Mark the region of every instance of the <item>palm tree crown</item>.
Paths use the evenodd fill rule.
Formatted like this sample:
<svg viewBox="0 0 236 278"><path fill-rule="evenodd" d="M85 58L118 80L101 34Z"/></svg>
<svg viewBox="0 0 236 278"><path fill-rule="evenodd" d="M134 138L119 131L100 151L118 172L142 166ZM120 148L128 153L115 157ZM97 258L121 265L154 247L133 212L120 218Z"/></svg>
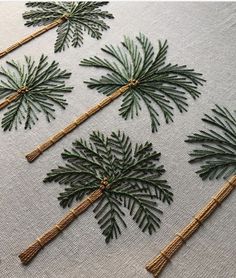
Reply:
<svg viewBox="0 0 236 278"><path fill-rule="evenodd" d="M28 26L45 25L50 23L60 18L65 18L64 22L60 24L57 30L57 39L55 45L55 52L59 52L66 49L69 45L71 43L73 47L81 46L83 42L83 33L86 32L93 38L100 39L102 35L102 31L106 30L110 27L103 21L106 19L112 19L113 15L107 12L100 9L100 7L108 4L108 2L85 2L79 1L77 2L27 2L25 6L32 8L31 10L24 13L23 17L26 21L25 25Z"/></svg>
<svg viewBox="0 0 236 278"><path fill-rule="evenodd" d="M147 107L151 120L151 127L153 132L157 131L160 124L159 117L159 112L163 113L166 123L173 121L173 110L172 103L175 104L180 112L187 111L187 100L186 93L195 99L201 94L198 90L198 86L203 84L204 80L200 73L196 73L193 69L187 69L186 66L173 65L166 62L166 58L168 46L166 41L163 43L159 41L159 48L156 54L153 46L145 35L139 34L135 41L125 36L122 46L115 47L112 45L107 45L101 50L111 57L113 61L100 58L96 56L91 58L82 60L80 65L84 66L100 68L107 70L109 74L102 76L99 80L92 78L86 82L89 88L94 88L106 95L110 95L114 91L131 81L133 85L129 89L124 95L122 104L120 110L120 115L125 119L132 118L139 115L142 108L142 103Z"/></svg>
<svg viewBox="0 0 236 278"><path fill-rule="evenodd" d="M122 205L126 207L135 221L143 231L147 231L151 234L159 227L160 221L159 215L163 212L157 206L157 200L171 204L173 195L170 187L165 180L159 179L165 171L162 165L157 165L161 154L154 151L151 143L137 144L133 147L129 137L120 132L113 132L109 138L99 132L93 132L90 136L90 142L80 139L75 142L72 151L65 150L62 154L63 159L67 160L67 164L51 171L44 180L46 182L56 182L67 185L64 192L60 193L59 199L60 203L63 207L69 206L76 200L82 199L86 195L99 188L101 181L107 180L109 184L109 188L105 189L103 196L98 203L94 210L98 222L107 242L121 233L121 226L126 226L124 219L124 213L121 209Z"/></svg>

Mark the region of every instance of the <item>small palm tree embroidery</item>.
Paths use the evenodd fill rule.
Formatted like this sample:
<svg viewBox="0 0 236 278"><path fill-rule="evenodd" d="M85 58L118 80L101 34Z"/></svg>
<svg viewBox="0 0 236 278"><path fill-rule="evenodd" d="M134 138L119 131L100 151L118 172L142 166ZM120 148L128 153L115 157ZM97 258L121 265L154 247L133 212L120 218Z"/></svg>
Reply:
<svg viewBox="0 0 236 278"><path fill-rule="evenodd" d="M159 41L159 46L156 54L153 46L145 35L139 34L135 41L125 36L122 47L105 46L102 50L114 60L103 59L96 56L91 58L82 60L80 64L82 66L99 68L108 71L107 75L103 76L98 80L93 78L85 82L91 89L96 88L98 92L107 95L102 101L87 111L72 122L65 128L46 141L27 155L27 159L31 162L35 159L47 149L90 117L117 98L123 94L123 99L119 114L125 119L132 118L139 115L144 104L150 115L152 132L157 132L160 124L159 116L162 112L166 123L173 121L173 116L174 104L180 112L187 111L188 104L187 99L188 94L195 100L200 94L198 87L203 85L204 79L201 78L201 74L196 72L192 69L187 69L186 66L173 65L166 62L167 48L167 40L163 43Z"/></svg>
<svg viewBox="0 0 236 278"><path fill-rule="evenodd" d="M86 31L92 38L101 39L103 31L109 29L109 26L105 23L105 19L110 19L114 18L113 15L99 8L109 3L103 1L99 2L87 2L79 1L77 2L27 2L26 6L32 9L24 13L23 17L26 21L25 26L38 26L45 25L43 28L24 38L0 53L0 58L3 57L12 51L33 39L48 31L53 28L58 27L57 32L57 37L55 45L55 52L64 51L70 44L74 47L81 46L83 42L83 36Z"/></svg>
<svg viewBox="0 0 236 278"><path fill-rule="evenodd" d="M7 111L3 116L2 122L1 124L4 131L9 130L9 132L13 128L17 129L18 125L23 124L25 129L31 128L38 120L38 115L41 111L45 116L48 122L55 118L54 114L55 110L54 107L58 106L65 109L67 103L63 95L72 91L73 87L67 87L65 84L65 80L69 79L71 74L65 70L60 69L59 64L55 61L49 62L47 56L42 55L37 63L30 57L25 56L25 64L22 64L13 60L6 62L10 69L0 68L0 98L5 98L0 104L0 110L7 106Z"/></svg>
<svg viewBox="0 0 236 278"><path fill-rule="evenodd" d="M160 202L171 204L173 198L173 194L166 180L160 179L165 171L163 165L159 165L160 153L155 152L151 143L147 142L143 144L132 144L130 138L123 133L119 132L113 132L109 138L99 132L93 132L90 136L90 142L81 139L74 142L72 151L65 150L62 154L62 158L66 160L66 165L52 170L45 179L44 182L56 182L67 186L58 198L62 207L70 207L74 202L84 198L82 202L75 208L49 232L49 237L46 233L40 239L40 244L34 243L33 246L37 252L52 239L52 230L55 236L53 238L79 215L94 203L98 201L97 205L94 209L95 216L101 229L107 243L111 240L118 237L122 231L122 227L127 227L124 218L125 214L122 210L122 206L126 207L129 211L133 219L142 231L151 234L160 226L162 210L156 204ZM24 264L33 258L29 255L32 251L32 246L19 256ZM65 219L69 220L65 226Z"/></svg>
<svg viewBox="0 0 236 278"><path fill-rule="evenodd" d="M216 105L212 110L212 116L205 114L205 116L202 120L209 125L209 129L206 131L202 130L198 133L193 134L188 136L187 142L192 143L201 144L201 148L198 148L189 153L192 158L189 162L194 163L200 162L202 164L200 168L196 173L204 180L208 178L212 179L216 178L217 179L222 177L227 178L231 176L236 174L236 119L235 115L226 108Z"/></svg>

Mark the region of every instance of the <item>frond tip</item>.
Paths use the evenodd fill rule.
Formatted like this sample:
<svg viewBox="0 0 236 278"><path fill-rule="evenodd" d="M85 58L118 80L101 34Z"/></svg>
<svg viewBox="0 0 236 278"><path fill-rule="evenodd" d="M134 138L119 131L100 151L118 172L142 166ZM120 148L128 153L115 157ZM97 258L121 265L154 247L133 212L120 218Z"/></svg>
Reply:
<svg viewBox="0 0 236 278"><path fill-rule="evenodd" d="M187 142L192 143L201 144L201 148L195 150L189 155L193 158L188 162L194 163L198 162L202 163L201 167L197 172L200 176L204 180L208 178L211 179L215 178L217 179L221 177L226 178L236 174L236 118L227 108L216 105L216 106L212 111L214 116L210 116L206 114L202 120L213 127L207 131L200 130L200 132L188 136Z"/></svg>
<svg viewBox="0 0 236 278"><path fill-rule="evenodd" d="M192 69L189 69L185 66L173 65L166 62L166 58L168 46L166 41L163 42L159 41L158 51L155 53L154 47L145 35L140 34L136 37L136 41L125 36L121 46L106 45L102 50L114 61L102 59L97 56L82 60L80 64L82 66L101 68L109 72L104 76L99 79L92 78L85 82L90 89L97 89L98 92L106 95L110 95L116 90L128 83L131 80L136 80L135 85L131 86L128 91L124 94L122 104L120 110L120 115L125 119L132 118L139 115L143 104L146 108L150 116L152 132L156 132L160 123L159 117L162 112L166 123L173 122L174 104L180 112L187 111L188 104L187 101L187 96L191 96L194 100L200 96L198 86L202 86L205 81L201 76L202 74L196 72Z"/></svg>
<svg viewBox="0 0 236 278"><path fill-rule="evenodd" d="M93 38L100 39L103 31L108 29L109 27L104 20L107 19L112 19L113 15L107 12L100 9L100 7L108 4L108 2L100 1L102 2L86 2L81 1L77 2L27 2L26 6L32 9L24 13L23 17L26 21L25 25L27 26L46 25L51 23L56 20L60 18L66 19L58 26L57 33L57 37L55 45L55 52L59 52L65 50L70 44L74 47L81 46L83 42L83 37L84 31Z"/></svg>
<svg viewBox="0 0 236 278"><path fill-rule="evenodd" d="M41 111L49 122L56 117L54 115L55 110L54 107L59 106L64 109L66 107L67 103L64 98L64 94L71 92L74 87L67 87L65 84L65 80L69 79L71 74L65 70L61 70L58 63L54 61L49 64L47 56L42 55L37 63L30 57L25 56L25 64L21 64L15 61L8 61L7 64L11 69L0 68L0 98L10 97L13 93L21 92L8 107L2 119L2 127L4 131L9 130L9 132L13 128L17 129L18 125L25 123L24 124L25 129L32 128L38 119L38 115Z"/></svg>
<svg viewBox="0 0 236 278"><path fill-rule="evenodd" d="M151 234L159 227L161 221L159 216L163 213L157 206L158 201L169 204L173 201L173 194L170 187L165 180L160 179L165 171L162 165L158 165L160 154L154 151L151 143L139 144L133 145L129 137L119 131L113 132L109 138L99 132L93 132L90 136L90 142L81 139L74 142L72 151L65 150L62 154L62 158L67 162L65 166L60 166L49 173L43 182L58 182L67 186L64 192L60 193L59 200L62 207L70 206L74 201L82 199L86 195L99 188L99 185L104 178L108 178L109 188L106 188L103 195L94 210L95 216L105 237L107 242L114 238L116 238L122 233L122 227L127 227L124 218L125 214L122 210L122 206L126 207L129 211L133 219L142 231Z"/></svg>

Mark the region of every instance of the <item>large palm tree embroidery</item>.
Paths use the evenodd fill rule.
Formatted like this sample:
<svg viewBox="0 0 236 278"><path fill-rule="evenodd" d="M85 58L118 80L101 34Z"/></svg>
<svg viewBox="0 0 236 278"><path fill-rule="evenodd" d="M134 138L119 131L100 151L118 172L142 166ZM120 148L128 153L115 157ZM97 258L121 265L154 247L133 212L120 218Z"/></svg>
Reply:
<svg viewBox="0 0 236 278"><path fill-rule="evenodd" d="M120 115L125 119L132 118L139 115L143 106L148 110L151 122L151 126L152 132L157 132L160 124L160 115L163 115L166 123L173 121L173 115L174 105L180 112L187 111L188 106L187 97L190 96L195 100L200 94L198 87L202 85L204 81L200 73L196 73L193 69L189 69L185 66L174 65L167 63L166 58L168 45L166 40L163 44L160 40L157 53L156 54L152 44L145 35L139 34L135 40L125 37L121 47L115 47L111 45L103 47L102 51L109 56L111 60L100 58L96 56L91 58L82 60L80 65L86 67L91 67L100 68L108 72L107 75L103 76L98 80L93 78L85 82L91 89L97 89L98 92L106 95L106 98L77 118L65 128L50 138L27 155L27 159L31 162L51 146L66 135L91 116L120 96L123 96L122 104L120 110Z"/></svg>
<svg viewBox="0 0 236 278"><path fill-rule="evenodd" d="M120 48L120 46L107 45L102 49L111 60L100 58L96 56L91 58L82 60L80 64L82 66L105 69L108 73L99 79L90 78L90 81L85 81L89 88L93 89L97 89L98 92L109 96L115 91L132 80L131 84L124 94L120 110L120 115L125 119L132 118L139 115L144 104L150 115L152 132L157 132L160 124L159 116L162 112L166 123L173 122L173 103L180 112L187 111L187 97L188 95L195 99L199 97L200 93L197 86L201 86L205 80L201 78L201 74L196 72L192 69L188 69L185 65L181 66L174 64L167 63L166 58L168 46L165 40L163 44L160 40L157 54L155 56L154 47L145 35L139 34L136 38L136 42L125 36Z"/></svg>
<svg viewBox="0 0 236 278"><path fill-rule="evenodd" d="M27 263L34 257L37 252L67 226L77 217L94 203L98 201L97 205L94 209L95 216L101 229L107 243L112 239L119 236L126 225L124 218L125 214L122 210L122 206L126 207L129 211L133 219L142 231L151 234L160 226L160 216L163 212L157 205L158 202L171 203L173 199L173 194L166 180L160 179L165 171L163 165L159 165L160 153L155 152L151 143L147 142L143 144L132 144L128 136L120 132L113 132L109 138L99 132L93 132L90 136L90 142L81 139L74 142L72 151L65 150L62 154L62 158L66 160L66 165L57 168L48 173L44 182L55 182L66 185L64 192L60 193L59 200L62 207L71 206L74 202L84 198L82 202L70 212L47 233L42 236L25 251L20 256L23 263Z"/></svg>
<svg viewBox="0 0 236 278"><path fill-rule="evenodd" d="M113 15L99 8L109 3L104 1L99 2L85 1L87 2L79 1L71 1L69 2L27 2L26 6L32 9L23 14L23 17L26 21L25 26L38 26L45 25L45 26L32 34L24 38L1 52L0 53L0 58L3 57L12 51L53 28L57 27L57 38L55 44L55 52L59 52L64 50L69 47L70 43L74 47L82 46L83 38L85 32L93 38L100 39L103 31L108 29L109 27L105 22L106 19L112 19Z"/></svg>

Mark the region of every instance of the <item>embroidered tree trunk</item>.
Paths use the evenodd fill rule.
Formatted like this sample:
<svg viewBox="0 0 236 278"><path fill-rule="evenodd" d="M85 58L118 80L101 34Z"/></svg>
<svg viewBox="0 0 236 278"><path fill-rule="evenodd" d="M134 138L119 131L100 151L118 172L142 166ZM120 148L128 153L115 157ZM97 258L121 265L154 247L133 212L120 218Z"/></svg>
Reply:
<svg viewBox="0 0 236 278"><path fill-rule="evenodd" d="M33 151L26 155L27 161L32 162L46 150L58 141L65 136L90 117L109 104L114 100L127 91L131 86L135 86L138 81L134 80L131 80L131 81L117 90L90 109L77 118L62 130L57 133L51 137L46 141L33 150Z"/></svg>
<svg viewBox="0 0 236 278"><path fill-rule="evenodd" d="M193 219L181 232L176 234L176 237L160 252L161 253L146 265L146 269L153 274L154 277L158 277L158 276L170 260L173 255L177 252L191 235L198 230L201 225L215 210L224 200L236 187L236 176L234 176L228 181L227 181L217 194L213 196L206 206L201 210L197 214Z"/></svg>
<svg viewBox="0 0 236 278"><path fill-rule="evenodd" d="M21 88L15 92L13 92L13 94L5 99L4 101L0 102L0 110L4 108L11 103L20 97L20 95L28 92L28 88L26 86Z"/></svg>
<svg viewBox="0 0 236 278"><path fill-rule="evenodd" d="M78 216L84 212L95 202L103 195L103 192L105 188L109 188L109 185L106 177L101 182L100 188L99 188L86 197L80 204L73 209L71 209L69 213L48 231L41 236L42 237L37 238L35 242L29 246L26 250L22 252L19 256L20 259L23 264L28 264L37 254L42 248L56 237L61 232L75 220Z"/></svg>
<svg viewBox="0 0 236 278"><path fill-rule="evenodd" d="M0 58L2 58L8 54L9 53L20 47L25 44L39 36L48 31L56 27L67 20L67 18L66 16L62 16L62 17L45 26L44 27L22 39L9 47L1 52L0 53Z"/></svg>

